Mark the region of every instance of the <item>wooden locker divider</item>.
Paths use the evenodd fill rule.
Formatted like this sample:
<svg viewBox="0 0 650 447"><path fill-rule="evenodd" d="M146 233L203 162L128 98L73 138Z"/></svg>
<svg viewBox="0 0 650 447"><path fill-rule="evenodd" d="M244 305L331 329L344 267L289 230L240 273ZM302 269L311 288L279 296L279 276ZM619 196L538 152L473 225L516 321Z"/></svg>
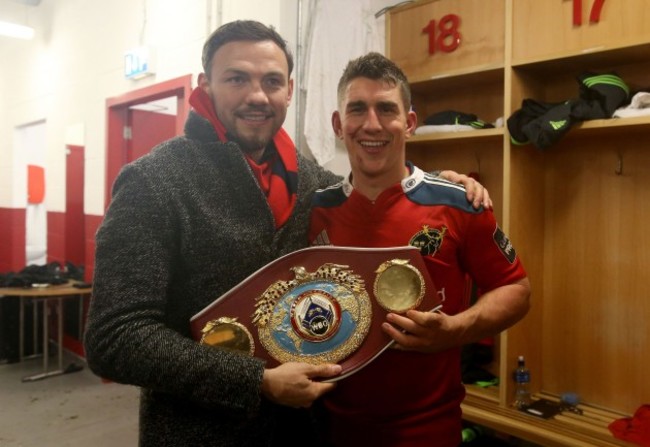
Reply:
<svg viewBox="0 0 650 447"><path fill-rule="evenodd" d="M465 419L547 446L621 446L630 445L613 437L606 426L613 420L630 415L650 397L650 382L644 379L650 367L650 333L646 327L650 317L650 234L646 229L650 215L650 125L650 116L590 120L574 124L568 133L546 150L512 144L505 120L529 98L544 102L559 102L579 97L578 75L585 72L618 74L633 91L650 89L650 10L643 0L572 1L566 0L423 0L389 11L386 23L387 55L401 66L411 81L414 106L420 122L429 115L446 109L472 113L486 121L504 120L503 128L415 135L407 144L407 157L425 169L449 168L465 173L476 171L494 199L496 216L521 256L532 282L532 310L526 318L498 338L498 358L491 370L501 377L500 387L486 390L470 386L463 407ZM558 399L564 392L575 392L581 396L583 416L565 413L547 421L511 409L514 388L511 376L518 355L525 355L532 377L534 398ZM432 49L431 22L438 26ZM458 43L453 49L450 42L457 37Z"/></svg>

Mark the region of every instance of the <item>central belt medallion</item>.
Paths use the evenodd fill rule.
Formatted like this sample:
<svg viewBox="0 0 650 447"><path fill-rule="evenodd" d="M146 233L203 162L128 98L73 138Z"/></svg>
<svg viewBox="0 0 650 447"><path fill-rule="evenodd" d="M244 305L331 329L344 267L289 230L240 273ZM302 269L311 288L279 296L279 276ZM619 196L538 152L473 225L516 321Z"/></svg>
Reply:
<svg viewBox="0 0 650 447"><path fill-rule="evenodd" d="M324 341L336 334L340 325L341 317L341 308L336 298L321 289L311 289L298 296L293 303L291 309L291 322L294 330L302 337L307 340L315 342Z"/></svg>
<svg viewBox="0 0 650 447"><path fill-rule="evenodd" d="M367 335L370 325L372 313L372 307L362 279L345 265L327 263L321 266L314 272L308 272L302 267L293 268L295 279L290 281L278 281L270 285L257 301L253 321L257 327L260 341L269 354L279 362L301 361L315 364L325 362L335 363L347 357L359 347Z"/></svg>

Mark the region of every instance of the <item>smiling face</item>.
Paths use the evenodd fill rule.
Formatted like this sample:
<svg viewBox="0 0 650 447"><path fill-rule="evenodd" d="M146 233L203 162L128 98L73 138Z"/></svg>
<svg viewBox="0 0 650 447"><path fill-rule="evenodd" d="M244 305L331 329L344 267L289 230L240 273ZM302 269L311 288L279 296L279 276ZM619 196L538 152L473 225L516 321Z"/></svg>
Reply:
<svg viewBox="0 0 650 447"><path fill-rule="evenodd" d="M405 161L405 142L415 129L417 118L415 112L405 110L404 102L399 87L383 80L376 80L358 76L348 83L339 102L339 110L332 115L332 124L336 135L344 141L348 154L352 170L354 187L358 189L362 184L367 184L385 189L400 181L406 176Z"/></svg>
<svg viewBox="0 0 650 447"><path fill-rule="evenodd" d="M231 138L240 144L242 150L257 159L262 155L264 148L282 126L293 93L293 80L289 79L289 72L287 59L283 51L273 42L269 40L261 41L235 41L224 44L215 53L211 61L210 79L204 74L199 75L199 86L212 98L217 116L228 132Z"/></svg>

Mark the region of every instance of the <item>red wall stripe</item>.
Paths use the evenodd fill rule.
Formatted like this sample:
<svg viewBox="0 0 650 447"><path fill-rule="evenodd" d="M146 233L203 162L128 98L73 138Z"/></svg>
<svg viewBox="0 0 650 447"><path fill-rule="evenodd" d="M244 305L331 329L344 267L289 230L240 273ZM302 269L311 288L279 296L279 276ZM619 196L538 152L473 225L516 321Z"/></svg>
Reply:
<svg viewBox="0 0 650 447"><path fill-rule="evenodd" d="M26 212L24 208L17 209L11 208L0 208L0 272L19 271L25 267L26 259L25 241L26 223Z"/></svg>
<svg viewBox="0 0 650 447"><path fill-rule="evenodd" d="M61 265L65 267L65 213L59 212L47 212L47 262L57 262Z"/></svg>

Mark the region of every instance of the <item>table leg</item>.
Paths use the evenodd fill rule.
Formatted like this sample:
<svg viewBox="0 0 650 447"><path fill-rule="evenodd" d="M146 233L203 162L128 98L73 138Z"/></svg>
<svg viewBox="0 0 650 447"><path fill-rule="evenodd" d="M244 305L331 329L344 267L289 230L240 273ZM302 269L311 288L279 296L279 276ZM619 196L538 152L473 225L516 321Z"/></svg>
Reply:
<svg viewBox="0 0 650 447"><path fill-rule="evenodd" d="M63 369L63 304L61 296L57 300L57 310L58 316L57 314L58 330L57 336L58 348L58 369L61 370Z"/></svg>
<svg viewBox="0 0 650 447"><path fill-rule="evenodd" d="M49 328L48 324L49 316L49 308L47 299L41 300L43 308L43 372L35 375L27 376L22 378L22 382L29 382L43 379L54 376L80 371L84 368L73 363L63 370L63 297L56 297L56 303L58 328L57 329L58 357L58 369L52 371L48 371L49 367ZM34 304L36 310L37 302L35 299Z"/></svg>
<svg viewBox="0 0 650 447"><path fill-rule="evenodd" d="M33 313L32 332L33 332L32 337L32 354L37 357L38 349L38 303L33 301L32 302Z"/></svg>
<svg viewBox="0 0 650 447"><path fill-rule="evenodd" d="M43 313L42 311L43 325L43 371L47 373L49 366L49 327L48 323L49 317L49 308L46 300L42 300L42 305Z"/></svg>
<svg viewBox="0 0 650 447"><path fill-rule="evenodd" d="M24 300L21 298L19 298L19 361L22 362L24 358L24 341L25 343L24 336Z"/></svg>
<svg viewBox="0 0 650 447"><path fill-rule="evenodd" d="M79 298L79 308L78 329L78 339L83 342L84 329L83 331L84 317L84 295L80 293Z"/></svg>

